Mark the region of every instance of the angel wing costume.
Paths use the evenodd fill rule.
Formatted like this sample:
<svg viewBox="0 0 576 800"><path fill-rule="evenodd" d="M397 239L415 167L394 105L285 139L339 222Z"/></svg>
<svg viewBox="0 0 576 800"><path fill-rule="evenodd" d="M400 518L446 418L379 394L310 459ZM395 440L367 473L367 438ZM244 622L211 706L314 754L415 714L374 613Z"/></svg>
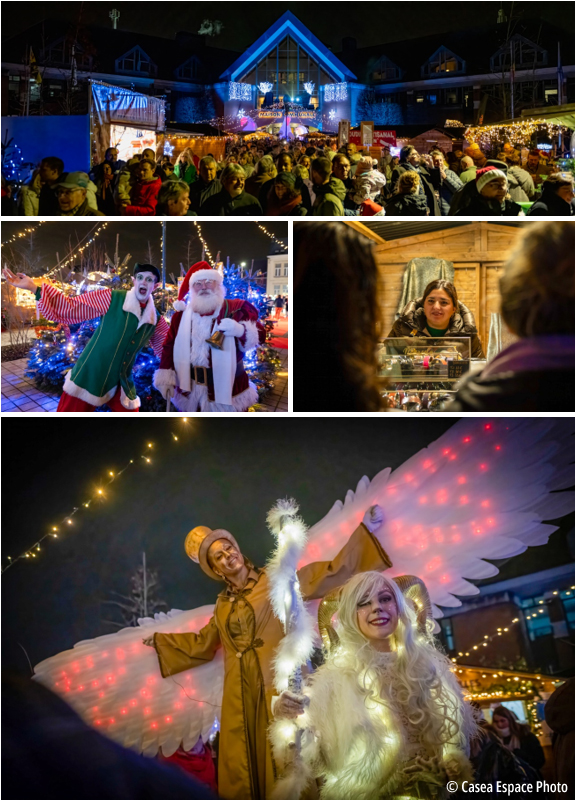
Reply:
<svg viewBox="0 0 576 800"><path fill-rule="evenodd" d="M454 607L462 604L458 597L476 594L479 590L466 579L483 579L497 574L498 569L483 558L499 559L520 554L530 546L543 545L557 528L542 521L557 518L573 510L573 492L555 492L573 485L573 442L566 435L566 426L553 419L464 419L395 470L383 469L372 481L365 477L309 531L308 543L298 568L316 570L315 562L322 560L325 569L351 539L367 507L377 503L383 507L387 519L376 535L392 563L388 575L418 575L428 586L434 618L442 617L440 606ZM182 742L185 749L192 747L201 733L205 737L221 714L225 667L229 669L230 654L214 647L208 664L197 660L163 681L155 652L142 644L142 635L198 633L212 624L213 606L140 620L140 626L79 643L72 649L41 662L35 669L36 678L63 697L89 722L119 742L152 757L161 746L165 755L173 753ZM307 594L301 577L305 597L320 597L336 585L323 583L326 574L320 564L320 574L314 590ZM221 741L221 761L230 760L230 753ZM278 620L265 623L282 636ZM352 574L345 568L339 577L342 584ZM246 736L240 738L247 765ZM252 637L259 639L257 624ZM230 655L237 666L240 659ZM219 599L220 605L233 603ZM268 757L265 772L270 773Z"/></svg>

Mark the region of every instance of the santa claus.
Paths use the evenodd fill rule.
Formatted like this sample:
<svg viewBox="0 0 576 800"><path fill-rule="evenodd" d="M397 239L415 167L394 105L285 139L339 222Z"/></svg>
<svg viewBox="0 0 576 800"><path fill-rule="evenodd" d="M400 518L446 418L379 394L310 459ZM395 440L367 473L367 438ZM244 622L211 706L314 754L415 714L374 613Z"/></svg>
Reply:
<svg viewBox="0 0 576 800"><path fill-rule="evenodd" d="M160 365L154 376L154 384L166 400L170 396L177 410L191 412L242 412L258 401L258 390L249 380L245 370L243 360L246 353L265 340L264 328L258 323L258 311L252 304L240 299L226 299L222 275L203 260L190 268L179 290L178 300L174 302L175 312L164 345Z"/></svg>

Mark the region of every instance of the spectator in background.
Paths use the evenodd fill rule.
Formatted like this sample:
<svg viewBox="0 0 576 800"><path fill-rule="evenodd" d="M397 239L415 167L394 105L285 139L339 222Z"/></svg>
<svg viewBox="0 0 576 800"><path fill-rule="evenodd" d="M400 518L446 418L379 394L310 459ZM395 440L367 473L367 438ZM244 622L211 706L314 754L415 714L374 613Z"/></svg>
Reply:
<svg viewBox="0 0 576 800"><path fill-rule="evenodd" d="M539 150L531 150L528 154L527 161L525 167L526 171L531 175L535 188L538 189L551 173L551 169L544 159L542 159Z"/></svg>
<svg viewBox="0 0 576 800"><path fill-rule="evenodd" d="M535 193L535 189L532 177L527 171L520 166L520 154L512 148L502 155L504 160L508 166L507 175L510 199L517 203L530 202L533 198Z"/></svg>
<svg viewBox="0 0 576 800"><path fill-rule="evenodd" d="M139 163L136 169L137 180L133 184L130 189L130 198L129 202L123 201L121 207L124 214L128 216L152 216L156 214L157 196L162 183L160 178L155 175L155 163L147 159L142 159Z"/></svg>
<svg viewBox="0 0 576 800"><path fill-rule="evenodd" d="M2 174L1 189L1 212L3 216L15 216L18 212L16 203L12 195L12 188L4 176Z"/></svg>
<svg viewBox="0 0 576 800"><path fill-rule="evenodd" d="M92 208L87 197L88 189L91 184L88 174L83 172L70 172L56 184L55 192L59 206L59 216L104 216L102 212Z"/></svg>
<svg viewBox="0 0 576 800"><path fill-rule="evenodd" d="M358 204L353 200L354 186L354 181L351 175L351 165L350 161L346 155L342 153L337 153L332 160L332 172L333 176L342 182L346 190L346 195L343 202L344 208L355 212Z"/></svg>
<svg viewBox="0 0 576 800"><path fill-rule="evenodd" d="M575 678L571 677L555 690L547 700L544 713L546 722L553 732L552 742L554 758L554 780L568 785L567 796L576 797L575 781Z"/></svg>
<svg viewBox="0 0 576 800"><path fill-rule="evenodd" d="M460 180L464 185L471 181L475 181L477 169L472 158L468 156L464 156L461 160L461 170L459 176Z"/></svg>
<svg viewBox="0 0 576 800"><path fill-rule="evenodd" d="M380 411L382 403L377 383L377 366L376 349L380 333L380 309L378 299L378 272L370 241L342 222L322 222L294 223L294 288L296 295L294 328L296 377L294 384L294 409L300 411Z"/></svg>
<svg viewBox="0 0 576 800"><path fill-rule="evenodd" d="M506 173L492 166L488 166L477 171L475 185L475 191L470 196L468 205L457 212L456 216L470 215L475 216L524 216L521 207L509 198L507 178Z"/></svg>
<svg viewBox="0 0 576 800"><path fill-rule="evenodd" d="M437 193L440 210L442 216L448 216L451 201L455 193L464 187L464 185L456 173L449 169L442 151L435 150L432 154L432 164L438 171L435 186Z"/></svg>
<svg viewBox="0 0 576 800"><path fill-rule="evenodd" d="M110 162L104 161L99 172L100 177L97 181L96 188L96 194L98 210L107 216L112 216L116 214L116 205L114 197L113 187L114 175Z"/></svg>
<svg viewBox="0 0 576 800"><path fill-rule="evenodd" d="M545 756L541 745L536 735L532 733L528 724L521 724L513 713L504 706L499 706L493 710L493 726L500 737L505 747L515 754L521 760L536 770L540 770L545 762Z"/></svg>
<svg viewBox="0 0 576 800"><path fill-rule="evenodd" d="M265 155L259 160L253 173L246 181L245 189L248 194L258 199L264 185L276 177L277 172L274 160L271 155Z"/></svg>
<svg viewBox="0 0 576 800"><path fill-rule="evenodd" d="M318 216L344 216L344 208L343 204L346 194L346 188L343 182L331 175L332 169L332 162L326 158L316 158L312 163L312 178L315 189L316 197L312 211L312 214Z"/></svg>
<svg viewBox="0 0 576 800"><path fill-rule="evenodd" d="M163 164L162 168L164 172L165 176L165 180L179 180L174 173L174 165L169 161Z"/></svg>
<svg viewBox="0 0 576 800"><path fill-rule="evenodd" d="M33 216L38 216L39 212L39 201L42 185L39 171L37 168L34 172L30 181L22 186L19 191L17 200L18 204L18 212L20 215Z"/></svg>
<svg viewBox="0 0 576 800"><path fill-rule="evenodd" d="M201 215L210 216L257 216L263 212L257 199L245 191L245 177L243 168L238 164L230 163L223 169L220 180L222 188L220 192L208 198L200 209Z"/></svg>
<svg viewBox="0 0 576 800"><path fill-rule="evenodd" d="M420 180L418 187L418 193L425 196L430 215L436 216L440 216L440 206L431 179L432 175L431 170L433 166L430 156L425 156L421 157L417 150L412 146L408 145L401 149L399 165L394 169L392 176L392 190L395 191L397 182L402 174L409 171L418 173Z"/></svg>
<svg viewBox="0 0 576 800"><path fill-rule="evenodd" d="M397 188L396 192L386 204L385 209L387 216L426 216L430 214L425 195L419 192L420 177L418 173L408 171L401 174L396 184Z"/></svg>
<svg viewBox="0 0 576 800"><path fill-rule="evenodd" d="M185 182L177 180L167 180L162 184L158 193L156 212L156 216L196 216L195 212L189 210L190 204L189 193L190 187Z"/></svg>
<svg viewBox="0 0 576 800"><path fill-rule="evenodd" d="M274 301L275 313L275 318L276 320L280 319L281 313L284 306L284 301L281 295L277 295Z"/></svg>
<svg viewBox="0 0 576 800"><path fill-rule="evenodd" d="M267 199L267 209L266 214L270 216L303 216L307 214L307 210L302 203L302 195L297 183L297 179L295 175L289 172L280 172L273 181L273 187Z"/></svg>
<svg viewBox="0 0 576 800"><path fill-rule="evenodd" d="M194 162L192 148L187 147L179 155L176 162L174 172L178 180L186 182L190 186L196 181L197 175L197 171Z"/></svg>
<svg viewBox="0 0 576 800"><path fill-rule="evenodd" d="M547 177L546 181L542 185L542 192L540 197L533 205L528 214L530 216L574 216L575 212L574 203L574 177L569 173L556 173Z"/></svg>
<svg viewBox="0 0 576 800"><path fill-rule="evenodd" d="M574 412L574 339L575 321L574 306L575 244L574 225L567 222L544 222L527 225L516 246L509 256L500 279L500 301L502 318L508 329L520 339L503 350L479 373L469 373L458 386L454 401L447 406L446 411L503 411Z"/></svg>
<svg viewBox="0 0 576 800"><path fill-rule="evenodd" d="M90 174L93 181L97 184L102 175L104 165L108 165L111 169L114 175L119 172L124 166L126 162L118 159L119 152L116 147L109 147L105 153L104 161L94 167Z"/></svg>
<svg viewBox="0 0 576 800"><path fill-rule="evenodd" d="M42 188L40 193L38 214L42 216L60 216L60 207L55 192L56 186L61 178L65 178L64 169L64 163L60 158L54 157L47 157L41 160L39 171Z"/></svg>
<svg viewBox="0 0 576 800"><path fill-rule="evenodd" d="M190 210L198 215L201 207L208 199L214 195L219 193L222 187L220 183L217 179L217 163L213 156L207 155L200 160L199 165L199 178L190 187Z"/></svg>

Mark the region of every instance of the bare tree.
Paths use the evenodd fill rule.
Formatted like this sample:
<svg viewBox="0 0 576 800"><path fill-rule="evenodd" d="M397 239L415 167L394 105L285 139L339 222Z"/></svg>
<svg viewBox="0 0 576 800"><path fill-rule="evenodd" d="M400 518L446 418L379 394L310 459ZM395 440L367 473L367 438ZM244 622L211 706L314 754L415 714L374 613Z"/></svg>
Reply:
<svg viewBox="0 0 576 800"><path fill-rule="evenodd" d="M106 604L115 606L119 611L122 621L104 620L104 622L119 628L130 626L137 626L139 618L151 616L158 612L167 610L168 606L164 601L158 599L156 594L159 589L157 573L147 569L145 551L142 555L142 566L138 567L131 578L132 588L130 594L126 596L116 592L111 593L120 599L102 601Z"/></svg>

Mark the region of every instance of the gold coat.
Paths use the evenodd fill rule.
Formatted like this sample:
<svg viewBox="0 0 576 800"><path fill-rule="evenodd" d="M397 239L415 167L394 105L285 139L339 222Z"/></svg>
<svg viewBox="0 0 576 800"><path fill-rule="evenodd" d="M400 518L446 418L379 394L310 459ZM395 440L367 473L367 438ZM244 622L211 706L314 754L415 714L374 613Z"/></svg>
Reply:
<svg viewBox="0 0 576 800"><path fill-rule="evenodd" d="M266 733L272 718L271 701L275 693L273 681L273 659L275 650L284 634L282 624L274 615L269 598L269 580L265 569L254 574L255 584L235 593L226 588L218 595L212 619L198 633L154 634L154 642L163 679L212 660L218 647L222 646L224 651L224 679L218 772L219 794L225 800L266 800L270 795L279 771ZM304 600L319 599L332 590L342 585L356 573L389 568L392 564L378 541L362 524L332 561L310 563L297 572Z"/></svg>

